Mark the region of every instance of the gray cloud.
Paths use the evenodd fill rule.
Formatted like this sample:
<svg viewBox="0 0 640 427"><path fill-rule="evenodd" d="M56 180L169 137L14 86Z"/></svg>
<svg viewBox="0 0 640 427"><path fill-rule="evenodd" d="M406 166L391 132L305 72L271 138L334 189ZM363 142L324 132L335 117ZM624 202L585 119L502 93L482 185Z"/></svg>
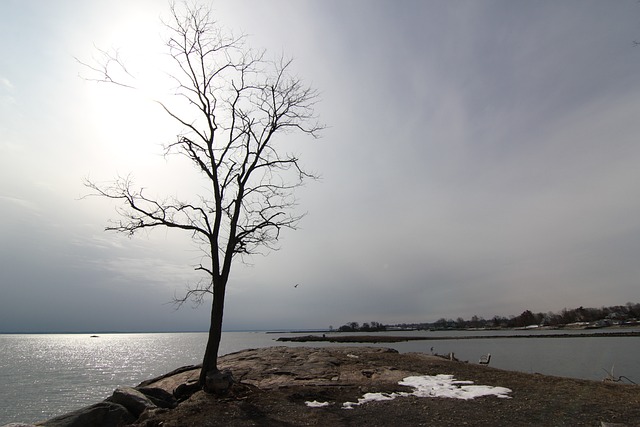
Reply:
<svg viewBox="0 0 640 427"><path fill-rule="evenodd" d="M269 2L246 0L214 4L221 23L251 33L251 42L278 54L282 50L295 57L298 74L321 90L323 100L319 107L320 118L330 126L321 141L303 141L287 136L286 148L299 152L305 164L324 178L300 190L300 210L309 212L298 231L284 234L280 250L236 265L228 295L227 329L326 327L352 321L434 321L440 317L509 315L528 309L546 311L566 307L618 304L634 299L640 271L634 256L640 248L639 143L640 124L635 117L640 106L636 18L640 10L635 2L387 2ZM3 81L11 82L10 94L16 102L0 119L0 142L1 274L0 330L206 329L208 307L175 311L164 303L199 278L193 270L201 254L183 238L163 232L128 239L100 231L114 214L113 205L93 199L81 200L83 176L101 180L132 170L140 184L173 194L198 185L173 159L166 165L156 145L170 139L164 118L152 112L132 118L123 100L121 115L105 106L117 97L78 79L72 56L90 52L90 41L121 37L135 15L138 26L151 25L165 6L149 1L132 8L127 2L113 2L108 11L69 0L41 14L29 6L14 6L21 25L1 26L5 49L11 29L33 29L21 48L10 46L15 62L0 59ZM47 38L47 52L33 43L39 37Z"/></svg>

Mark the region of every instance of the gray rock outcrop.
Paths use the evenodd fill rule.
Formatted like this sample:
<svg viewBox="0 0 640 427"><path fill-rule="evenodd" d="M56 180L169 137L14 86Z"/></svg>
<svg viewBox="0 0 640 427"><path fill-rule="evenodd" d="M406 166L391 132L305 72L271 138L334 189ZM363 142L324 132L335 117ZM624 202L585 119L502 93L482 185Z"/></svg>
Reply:
<svg viewBox="0 0 640 427"><path fill-rule="evenodd" d="M135 417L138 418L145 410L157 408L157 405L149 398L146 395L132 387L122 387L115 390L110 398L106 400L123 406Z"/></svg>
<svg viewBox="0 0 640 427"><path fill-rule="evenodd" d="M136 387L135 389L142 393L149 399L159 408L168 409L172 409L176 407L178 403L174 395L164 390L159 388L147 387Z"/></svg>
<svg viewBox="0 0 640 427"><path fill-rule="evenodd" d="M96 427L117 427L133 422L137 419L123 406L112 402L104 401L48 420L37 424L38 426L53 427L85 427L89 426Z"/></svg>
<svg viewBox="0 0 640 427"><path fill-rule="evenodd" d="M144 414L175 408L178 403L172 394L160 388L148 387L122 387L115 390L112 395L104 401L54 418L36 424L36 426L53 427L115 427L133 423ZM32 427L32 425L14 423L5 427Z"/></svg>
<svg viewBox="0 0 640 427"><path fill-rule="evenodd" d="M365 352L371 355L378 353L397 353L397 351L389 348L362 347L318 348L303 347L299 348L286 347L282 346L243 351L227 355L221 358L220 363L221 368L231 369L237 381L257 387L264 390L295 385L343 385L366 384L373 380L394 383L413 373L387 367L369 368L366 363L345 363L359 359L356 355Z"/></svg>

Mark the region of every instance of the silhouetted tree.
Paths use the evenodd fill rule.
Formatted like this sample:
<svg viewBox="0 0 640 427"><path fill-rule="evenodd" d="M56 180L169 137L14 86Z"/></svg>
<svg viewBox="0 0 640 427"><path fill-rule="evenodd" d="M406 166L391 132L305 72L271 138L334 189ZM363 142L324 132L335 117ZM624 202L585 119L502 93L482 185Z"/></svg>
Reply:
<svg viewBox="0 0 640 427"><path fill-rule="evenodd" d="M507 327L508 325L508 319L505 317L497 315L495 315L491 320L491 325L494 327Z"/></svg>
<svg viewBox="0 0 640 427"><path fill-rule="evenodd" d="M195 268L206 277L195 286L189 287L184 298L178 298L176 302L181 303L192 297L200 303L205 295L212 295L210 328L199 382L206 391L216 391L207 386L207 376L220 379L217 362L223 319L225 295L234 259L238 255L261 253L261 249L273 249L283 229L294 229L302 216L294 213L295 202L293 191L306 179L315 177L304 170L296 156L285 152L277 145L278 135L295 132L315 137L322 128L316 120L313 109L318 93L290 74L291 61L281 59L273 61L267 59L265 53L245 48L245 37L226 34L214 21L208 8L184 5L171 7L171 21L166 25L170 34L166 46L177 71L171 75L177 84L176 94L181 103L174 105L161 104L167 114L185 129L174 142L165 146L166 155L177 154L186 157L204 182L197 197L191 200L180 200L176 197L161 199L154 198L135 186L130 178L119 178L105 186L88 180L84 184L96 195L120 202L119 213L121 218L105 229L132 235L139 231L163 227L181 230L189 234L204 253L203 261ZM118 82L111 72L114 66L124 67L117 57L103 52L105 60L96 66L86 64L90 71L100 73L95 80L126 86L132 86Z"/></svg>
<svg viewBox="0 0 640 427"><path fill-rule="evenodd" d="M563 308L560 314L560 322L563 324L568 324L576 322L577 317L576 312L575 310L568 310L565 308Z"/></svg>
<svg viewBox="0 0 640 427"><path fill-rule="evenodd" d="M485 319L476 315L473 315L471 321L467 323L470 327L475 328L479 328L484 327L486 323Z"/></svg>
<svg viewBox="0 0 640 427"><path fill-rule="evenodd" d="M379 322L376 322L374 321L370 323L371 329L374 331L382 331L386 330L386 326Z"/></svg>
<svg viewBox="0 0 640 427"><path fill-rule="evenodd" d="M640 304L638 303L633 303L629 302L625 305L627 306L627 310L629 317L634 318L640 318Z"/></svg>
<svg viewBox="0 0 640 427"><path fill-rule="evenodd" d="M530 310L526 310L518 316L515 320L515 326L520 327L524 327L532 325L538 324L537 321L536 317Z"/></svg>
<svg viewBox="0 0 640 427"><path fill-rule="evenodd" d="M439 329L443 329L447 327L447 321L445 318L441 318L434 322L434 327Z"/></svg>

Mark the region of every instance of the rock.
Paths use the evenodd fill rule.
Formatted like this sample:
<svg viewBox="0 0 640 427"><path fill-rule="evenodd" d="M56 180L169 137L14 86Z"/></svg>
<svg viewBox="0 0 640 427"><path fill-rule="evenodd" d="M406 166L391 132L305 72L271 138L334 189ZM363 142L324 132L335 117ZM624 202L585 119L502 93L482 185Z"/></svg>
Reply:
<svg viewBox="0 0 640 427"><path fill-rule="evenodd" d="M38 423L37 426L54 427L113 427L125 425L134 422L144 413L156 413L177 407L177 402L173 395L162 389L157 388L143 387L138 389L130 387L123 387L115 390L111 397L100 403ZM31 427L31 425L23 424L14 424L9 427Z"/></svg>
<svg viewBox="0 0 640 427"><path fill-rule="evenodd" d="M153 422L147 423L148 420L153 419L167 413L171 410L164 408L156 408L154 409L150 409L142 413L140 417L136 421L136 425L143 426L151 425L152 426L156 426L159 424Z"/></svg>
<svg viewBox="0 0 640 427"><path fill-rule="evenodd" d="M200 389L198 385L200 370L199 366L181 368L170 373L141 383L137 388L159 388L173 395L180 401L185 394L184 392L185 384L189 389L194 383L197 388L192 392L189 395ZM182 389L182 391L178 391L178 389Z"/></svg>
<svg viewBox="0 0 640 427"><path fill-rule="evenodd" d="M193 380L193 379L179 385L174 389L173 394L178 401L182 401L187 399L196 392L202 389L200 385L198 380Z"/></svg>
<svg viewBox="0 0 640 427"><path fill-rule="evenodd" d="M130 387L122 387L115 390L112 395L106 400L123 406L137 418L147 409L157 408L157 405L152 400L140 391Z"/></svg>
<svg viewBox="0 0 640 427"><path fill-rule="evenodd" d="M135 389L143 394L153 402L157 407L161 408L172 409L177 406L177 401L175 397L170 393L160 388L150 387L138 387Z"/></svg>
<svg viewBox="0 0 640 427"><path fill-rule="evenodd" d="M124 425L134 422L136 418L123 406L113 402L104 401L48 420L37 424L40 426L51 427L85 427L89 426L96 427L115 427Z"/></svg>
<svg viewBox="0 0 640 427"><path fill-rule="evenodd" d="M11 423L1 426L4 427L36 427L36 426L32 424L18 423Z"/></svg>
<svg viewBox="0 0 640 427"><path fill-rule="evenodd" d="M188 365L176 369L166 374L141 382L138 386L138 388L147 387L153 384L163 383L165 379L171 380L177 377L182 378L186 372L186 376L190 377L195 374L196 376L199 375L201 365ZM166 390L166 387L160 387L162 388Z"/></svg>
<svg viewBox="0 0 640 427"><path fill-rule="evenodd" d="M217 395L223 395L227 394L231 387L234 381L232 374L230 370L226 370L222 371L219 371L206 374L206 380L205 391Z"/></svg>
<svg viewBox="0 0 640 427"><path fill-rule="evenodd" d="M391 366L372 369L363 362L370 356L374 358L377 354L398 353L394 350L385 348L361 347L328 348L290 347L273 347L268 348L245 350L220 357L220 368L230 369L239 382L266 390L292 386L353 385L365 385L374 381L381 381L396 383L414 372L397 370Z"/></svg>

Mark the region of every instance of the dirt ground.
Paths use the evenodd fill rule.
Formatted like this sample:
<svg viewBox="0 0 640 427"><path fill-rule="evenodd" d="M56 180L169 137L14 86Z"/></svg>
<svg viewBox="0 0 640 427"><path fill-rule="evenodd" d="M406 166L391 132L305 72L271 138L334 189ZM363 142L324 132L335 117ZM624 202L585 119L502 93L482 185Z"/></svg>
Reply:
<svg viewBox="0 0 640 427"><path fill-rule="evenodd" d="M377 352L355 355L340 351L332 355L332 363L344 372L360 372L364 381L312 383L308 381L298 384L294 381L265 389L240 379L225 397L216 397L198 391L173 410L157 410L143 415L135 425L142 427L203 426L444 426L640 426L640 386L590 381L506 371L479 365L453 361L420 354L400 354L392 352ZM476 384L505 387L511 390L509 399L488 396L467 400L433 397L400 397L393 400L366 403L351 410L343 409L342 403L356 400L368 392L409 391L383 375L377 378L376 372L412 372L423 375L451 374L458 380L470 380ZM326 407L316 408L308 407L305 402L314 400L331 403Z"/></svg>

